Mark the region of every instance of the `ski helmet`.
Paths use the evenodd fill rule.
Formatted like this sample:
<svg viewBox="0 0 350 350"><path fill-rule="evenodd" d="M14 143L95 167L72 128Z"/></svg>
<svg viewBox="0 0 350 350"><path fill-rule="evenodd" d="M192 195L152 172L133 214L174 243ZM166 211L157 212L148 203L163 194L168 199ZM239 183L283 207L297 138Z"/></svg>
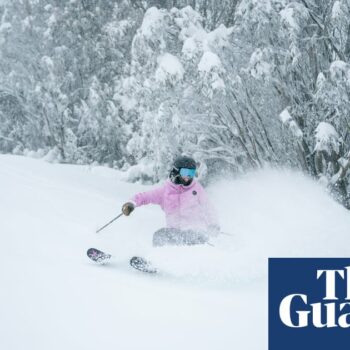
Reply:
<svg viewBox="0 0 350 350"><path fill-rule="evenodd" d="M186 156L180 156L175 159L172 169L171 169L169 177L172 182L179 185L181 184L186 186L190 185L193 179L188 180L190 181L185 182L181 176L180 174L180 170L181 168L192 169L196 170L196 163L194 159L190 157Z"/></svg>

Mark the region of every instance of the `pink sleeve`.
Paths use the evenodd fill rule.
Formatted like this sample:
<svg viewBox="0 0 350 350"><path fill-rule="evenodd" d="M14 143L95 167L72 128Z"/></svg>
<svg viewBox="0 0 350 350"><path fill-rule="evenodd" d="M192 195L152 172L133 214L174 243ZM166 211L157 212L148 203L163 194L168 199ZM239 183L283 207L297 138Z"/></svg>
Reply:
<svg viewBox="0 0 350 350"><path fill-rule="evenodd" d="M134 195L131 199L136 205L136 207L149 204L155 204L162 205L163 199L164 185L163 187L157 188L156 189L145 192L137 193L139 194Z"/></svg>

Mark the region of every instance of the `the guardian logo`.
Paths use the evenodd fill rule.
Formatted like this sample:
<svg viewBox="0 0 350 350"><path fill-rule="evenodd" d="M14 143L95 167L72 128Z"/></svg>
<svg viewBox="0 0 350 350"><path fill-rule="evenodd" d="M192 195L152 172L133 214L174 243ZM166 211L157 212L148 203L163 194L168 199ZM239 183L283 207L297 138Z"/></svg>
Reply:
<svg viewBox="0 0 350 350"><path fill-rule="evenodd" d="M350 349L350 259L331 259L327 258L323 259L292 259L274 258L269 260L269 350L287 349L309 350L311 345L319 350L328 349L343 349L345 342Z"/></svg>
<svg viewBox="0 0 350 350"><path fill-rule="evenodd" d="M338 327L346 328L350 327L349 319L350 313L350 265L343 270L317 270L317 280L324 275L325 277L325 296L322 302L312 303L308 304L308 296L305 294L291 294L285 297L280 303L279 314L282 322L288 327L297 328L305 327L309 326L309 322L312 322L313 326L318 328L329 327ZM346 299L347 301L339 303L339 299L336 295L336 280L337 276L344 280L346 275L346 288L347 294ZM292 310L293 301L298 297L305 307L305 310ZM292 323L291 312L296 312L298 316L298 319L296 323ZM347 310L349 313L339 314L343 310ZM325 318L326 322L322 322L323 318ZM330 301L338 301L336 302L328 302Z"/></svg>

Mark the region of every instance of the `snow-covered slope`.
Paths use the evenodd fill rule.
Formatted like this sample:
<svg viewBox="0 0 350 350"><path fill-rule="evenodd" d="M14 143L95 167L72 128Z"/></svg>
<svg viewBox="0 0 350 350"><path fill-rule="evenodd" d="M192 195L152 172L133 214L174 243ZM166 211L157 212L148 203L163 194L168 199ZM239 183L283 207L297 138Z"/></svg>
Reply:
<svg viewBox="0 0 350 350"><path fill-rule="evenodd" d="M122 203L137 191L145 190L149 187L123 182L121 173L107 168L52 164L29 158L0 155L0 242L2 250L0 257L0 348L8 350L75 349L87 350L101 348L130 349L267 349L267 257L272 256L349 256L350 213L330 199L318 185L300 174L288 171L265 170L236 180L222 180L208 190L219 212L223 232L229 233L212 242L215 246L152 249L151 244L152 232L165 224L161 210L154 206L139 208L129 218L123 217L97 235L94 230L119 213ZM147 256L163 271L161 275L154 276L144 275L128 267L128 259L134 255ZM84 254L91 245L114 254L113 263L104 267L93 265Z"/></svg>

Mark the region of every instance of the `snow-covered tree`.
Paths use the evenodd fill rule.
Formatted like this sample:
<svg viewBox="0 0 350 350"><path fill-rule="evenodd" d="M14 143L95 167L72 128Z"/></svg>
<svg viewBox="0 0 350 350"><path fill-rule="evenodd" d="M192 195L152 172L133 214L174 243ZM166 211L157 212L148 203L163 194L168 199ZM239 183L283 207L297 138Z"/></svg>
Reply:
<svg viewBox="0 0 350 350"><path fill-rule="evenodd" d="M212 0L63 0L19 0L0 4L0 151L21 153L28 149L49 151L49 158L67 162L89 163L95 161L128 170L129 180L153 182L166 177L170 161L179 153L193 154L200 162L208 175L214 169L239 172L269 164L297 167L326 183L346 205L349 190L350 112L349 102L350 14L349 0L249 0L216 2Z"/></svg>
<svg viewBox="0 0 350 350"><path fill-rule="evenodd" d="M12 101L16 100L21 113L16 113L16 118L22 118L23 122L16 122L13 117L4 129L2 140L7 140L2 149L11 150L19 147L36 149L40 147L56 149L59 160L73 162L107 162L112 165L114 161L123 163L125 156L123 149L129 130L123 125L118 103L113 98L113 81L121 76L130 59L130 45L139 16L128 1L65 1L59 2L47 0L31 1L25 0L6 4L2 13L3 30L2 41L4 48L0 57L3 69L0 75L0 89L6 92L3 96L11 96ZM8 120L8 114L5 107L0 109ZM32 137L20 137L23 133Z"/></svg>

